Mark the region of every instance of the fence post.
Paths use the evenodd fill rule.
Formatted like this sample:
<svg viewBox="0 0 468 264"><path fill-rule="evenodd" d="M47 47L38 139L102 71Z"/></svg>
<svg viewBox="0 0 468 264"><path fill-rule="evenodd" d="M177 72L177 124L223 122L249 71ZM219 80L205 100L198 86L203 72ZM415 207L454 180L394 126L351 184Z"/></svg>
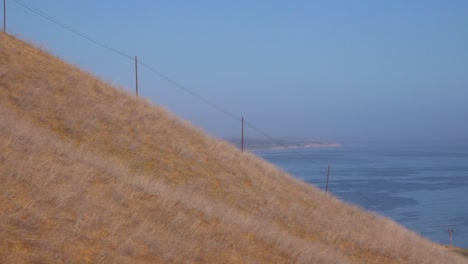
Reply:
<svg viewBox="0 0 468 264"><path fill-rule="evenodd" d="M5 34L6 32L6 0L3 0L3 30Z"/></svg>
<svg viewBox="0 0 468 264"><path fill-rule="evenodd" d="M330 165L328 165L327 177L326 184L326 192L328 192L329 177L330 175Z"/></svg>
<svg viewBox="0 0 468 264"><path fill-rule="evenodd" d="M453 241L452 236L453 232L457 231L453 229L448 229L449 234L450 246L450 250L453 251Z"/></svg>
<svg viewBox="0 0 468 264"><path fill-rule="evenodd" d="M135 56L135 80L136 84L135 82L136 93L136 97L138 97L138 65L137 56Z"/></svg>
<svg viewBox="0 0 468 264"><path fill-rule="evenodd" d="M242 117L242 121L241 136L241 152L243 152L244 148L244 117Z"/></svg>

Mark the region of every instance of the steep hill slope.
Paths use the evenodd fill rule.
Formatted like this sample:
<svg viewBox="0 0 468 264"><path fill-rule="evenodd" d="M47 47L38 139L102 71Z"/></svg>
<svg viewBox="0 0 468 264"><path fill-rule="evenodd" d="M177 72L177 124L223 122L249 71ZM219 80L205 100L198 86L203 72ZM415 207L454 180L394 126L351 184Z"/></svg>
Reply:
<svg viewBox="0 0 468 264"><path fill-rule="evenodd" d="M464 263L464 259L437 245L423 239L391 221L346 204L290 176L252 154L242 153L227 143L209 137L160 108L112 87L84 72L71 66L52 56L8 35L0 34L0 202L0 263L136 263L426 263Z"/></svg>

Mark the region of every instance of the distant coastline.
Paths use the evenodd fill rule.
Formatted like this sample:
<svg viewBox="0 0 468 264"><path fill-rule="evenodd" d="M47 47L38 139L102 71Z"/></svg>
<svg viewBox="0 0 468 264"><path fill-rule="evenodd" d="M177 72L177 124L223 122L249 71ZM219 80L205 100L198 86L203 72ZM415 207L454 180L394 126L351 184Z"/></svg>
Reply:
<svg viewBox="0 0 468 264"><path fill-rule="evenodd" d="M328 143L324 142L322 143L307 143L295 145L279 146L275 146L267 148L261 148L264 150L275 150L290 149L309 148L326 148L337 147L341 147L342 145L338 143Z"/></svg>
<svg viewBox="0 0 468 264"><path fill-rule="evenodd" d="M285 150L292 149L315 148L333 148L343 146L339 143L335 142L327 142L310 139L282 139L275 141L264 139L250 139L244 139L244 148L251 151L268 150ZM228 138L227 141L236 146L240 148L241 143L239 142L242 140L238 139Z"/></svg>

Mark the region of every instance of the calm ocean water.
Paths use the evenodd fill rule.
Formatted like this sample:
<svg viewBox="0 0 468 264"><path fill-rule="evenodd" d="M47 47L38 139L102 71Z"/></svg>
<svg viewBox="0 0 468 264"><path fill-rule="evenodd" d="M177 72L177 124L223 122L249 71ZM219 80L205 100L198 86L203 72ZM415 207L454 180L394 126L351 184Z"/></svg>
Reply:
<svg viewBox="0 0 468 264"><path fill-rule="evenodd" d="M417 233L439 243L449 244L449 234L448 229L454 229L453 236L453 245L460 247L468 248L468 146L398 146L394 145L380 146L357 145L331 148L257 151L257 154L295 176L325 190L326 183L327 167L331 167L329 186L329 191L346 201L355 204L384 216L391 218Z"/></svg>

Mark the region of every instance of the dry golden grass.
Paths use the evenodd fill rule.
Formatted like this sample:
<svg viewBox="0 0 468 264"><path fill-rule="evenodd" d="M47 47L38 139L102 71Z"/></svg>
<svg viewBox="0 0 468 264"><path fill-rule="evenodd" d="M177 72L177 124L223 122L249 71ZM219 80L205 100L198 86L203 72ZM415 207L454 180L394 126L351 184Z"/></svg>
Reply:
<svg viewBox="0 0 468 264"><path fill-rule="evenodd" d="M0 33L0 181L0 263L284 263L466 263L465 259L417 235L389 220L346 204L323 192L290 176L252 154L242 153L227 143L215 139L144 100L137 99L52 56L10 36Z"/></svg>
<svg viewBox="0 0 468 264"><path fill-rule="evenodd" d="M453 251L458 253L459 254L468 258L468 249L460 248L453 248ZM449 248L449 246L446 247Z"/></svg>

